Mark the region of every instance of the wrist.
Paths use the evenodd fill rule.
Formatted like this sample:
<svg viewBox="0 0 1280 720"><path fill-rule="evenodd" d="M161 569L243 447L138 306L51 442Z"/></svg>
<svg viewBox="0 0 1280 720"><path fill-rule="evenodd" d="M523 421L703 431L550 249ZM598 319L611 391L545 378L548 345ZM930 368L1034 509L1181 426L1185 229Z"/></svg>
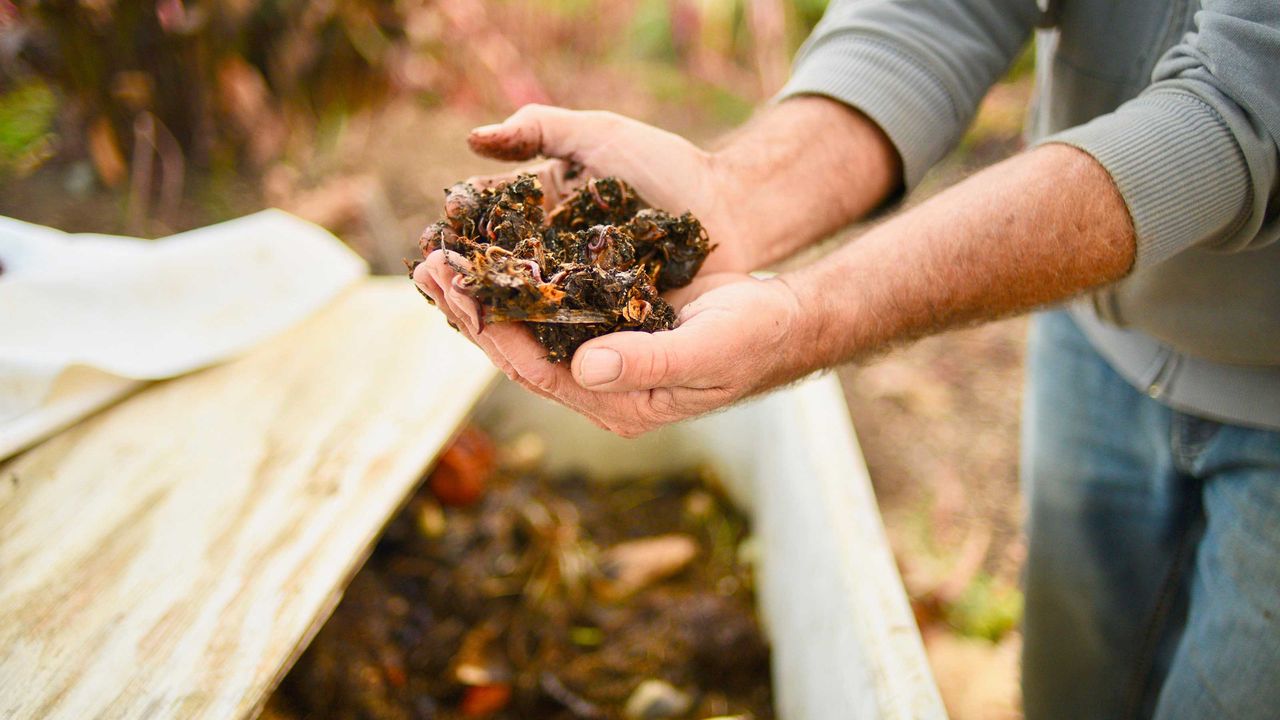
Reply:
<svg viewBox="0 0 1280 720"><path fill-rule="evenodd" d="M766 250L769 242L768 232L758 212L758 204L752 201L753 189L759 193L759 181L748 167L739 162L737 156L721 149L708 152L706 159L711 190L711 212L717 227L711 240L720 246L717 252L729 251L731 270L745 273L763 268L771 261Z"/></svg>
<svg viewBox="0 0 1280 720"><path fill-rule="evenodd" d="M873 121L856 109L822 96L799 96L765 108L750 123L723 139L707 156L716 195L716 207L734 229L754 269L767 266L790 255L872 212L902 187L901 160L887 135Z"/></svg>
<svg viewBox="0 0 1280 720"><path fill-rule="evenodd" d="M788 299L784 301L790 308L782 345L782 364L780 382L789 382L800 378L814 371L837 364L840 358L832 352L834 337L826 302L814 283L806 279L799 273L785 273L774 277L769 282L776 283L779 289Z"/></svg>

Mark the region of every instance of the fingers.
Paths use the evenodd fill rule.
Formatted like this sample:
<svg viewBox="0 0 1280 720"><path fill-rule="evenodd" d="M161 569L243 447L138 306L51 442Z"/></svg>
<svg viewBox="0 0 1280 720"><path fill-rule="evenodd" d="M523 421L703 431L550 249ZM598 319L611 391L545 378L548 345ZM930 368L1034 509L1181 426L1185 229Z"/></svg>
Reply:
<svg viewBox="0 0 1280 720"><path fill-rule="evenodd" d="M598 392L584 387L575 379L573 371L565 366L549 363L545 358L545 351L532 336L515 323L498 323L486 330L486 337L506 358L515 372L535 389L583 415L603 429L628 438L633 438L669 423L689 417L723 405L733 399L731 391L722 389L660 388L635 392ZM642 335L649 336L645 333L623 333Z"/></svg>
<svg viewBox="0 0 1280 720"><path fill-rule="evenodd" d="M611 426L604 421L598 401L574 382L566 366L550 363L546 358L546 350L520 323L502 322L488 325L480 341L492 358L497 356L505 366L511 370L510 377L537 394L557 401L584 416L603 429L612 430Z"/></svg>
<svg viewBox="0 0 1280 720"><path fill-rule="evenodd" d="M583 149L598 146L608 139L609 131L617 126L623 119L611 113L595 111L575 111L544 105L526 105L501 123L474 128L468 138L468 144L477 154L501 160L512 161L528 160L540 155L573 161Z"/></svg>
<svg viewBox="0 0 1280 720"><path fill-rule="evenodd" d="M528 382L517 373L514 368L494 343L490 333L486 333L471 338L486 354L494 365L500 369L508 379L521 385L533 393L545 398L555 400L553 396Z"/></svg>
<svg viewBox="0 0 1280 720"><path fill-rule="evenodd" d="M414 270L414 280L436 301L454 326L472 336L480 334L484 328L478 303L463 292L457 283L461 277L450 264L466 267L467 261L459 254L453 251L435 250Z"/></svg>
<svg viewBox="0 0 1280 720"><path fill-rule="evenodd" d="M487 325L482 322L478 303L457 285L456 280L460 276L450 263L464 267L467 261L454 252L446 260L445 251L435 251L415 269L413 280L433 299L455 328L484 351L493 363L509 378L538 395L564 403L602 428L610 429L590 407L582 390L575 385L563 366L554 366L545 359L545 349L519 324L506 322ZM573 395L564 398L555 390L572 389ZM515 357L520 363L518 368L508 357Z"/></svg>
<svg viewBox="0 0 1280 720"><path fill-rule="evenodd" d="M591 391L615 393L666 387L713 388L718 385L716 372L725 361L720 333L701 331L698 326L706 323L685 324L673 330L654 333L636 332L619 332L593 339L582 346L572 359L572 374L578 385Z"/></svg>
<svg viewBox="0 0 1280 720"><path fill-rule="evenodd" d="M564 366L551 363L546 358L547 350L519 323L503 322L490 325L486 330L486 335L496 349L520 376L524 380L543 392L567 400L577 399L563 397L565 389L574 385Z"/></svg>
<svg viewBox="0 0 1280 720"><path fill-rule="evenodd" d="M426 293L445 316L447 321L451 327L462 332L463 326L450 305L443 289L432 274L429 264L425 261L418 264L413 273L413 279L422 292Z"/></svg>
<svg viewBox="0 0 1280 720"><path fill-rule="evenodd" d="M484 325L479 304L472 298L464 293L457 283L460 275L454 274L453 280L445 291L451 307L462 320L468 332L473 339L483 334Z"/></svg>

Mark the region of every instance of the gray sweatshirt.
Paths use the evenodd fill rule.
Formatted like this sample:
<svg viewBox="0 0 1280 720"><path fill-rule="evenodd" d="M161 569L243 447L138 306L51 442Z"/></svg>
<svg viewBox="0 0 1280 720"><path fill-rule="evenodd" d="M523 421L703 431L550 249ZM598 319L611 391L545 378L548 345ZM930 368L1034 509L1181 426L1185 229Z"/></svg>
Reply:
<svg viewBox="0 0 1280 720"><path fill-rule="evenodd" d="M1101 354L1131 383L1174 408L1242 424L1280 429L1280 142L1280 0L1052 0L1043 12L1034 0L835 0L801 51L783 96L819 93L860 109L883 128L902 157L908 190L959 141L985 91L1000 77L1037 25L1037 92L1027 127L1033 143L1067 143L1089 153L1109 172L1129 209L1137 235L1137 256L1130 276L1071 305L1074 316Z"/></svg>

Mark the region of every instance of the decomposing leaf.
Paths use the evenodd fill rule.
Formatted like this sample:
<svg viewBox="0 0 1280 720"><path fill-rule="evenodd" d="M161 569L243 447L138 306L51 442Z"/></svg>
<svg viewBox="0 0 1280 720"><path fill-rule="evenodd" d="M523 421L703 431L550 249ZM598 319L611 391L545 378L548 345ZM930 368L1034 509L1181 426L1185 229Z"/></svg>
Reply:
<svg viewBox="0 0 1280 720"><path fill-rule="evenodd" d="M691 537L683 534L669 534L624 542L613 546L603 553L600 562L600 569L604 576L597 586L597 592L603 597L614 599L624 598L657 581L678 573L696 557L698 550L697 542Z"/></svg>

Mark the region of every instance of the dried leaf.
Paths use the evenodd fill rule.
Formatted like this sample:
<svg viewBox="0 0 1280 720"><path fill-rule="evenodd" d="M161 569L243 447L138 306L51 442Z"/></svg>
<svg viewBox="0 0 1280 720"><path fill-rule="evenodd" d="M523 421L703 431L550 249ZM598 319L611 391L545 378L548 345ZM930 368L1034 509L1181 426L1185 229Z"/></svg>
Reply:
<svg viewBox="0 0 1280 720"><path fill-rule="evenodd" d="M510 670L501 654L494 645L500 634L499 628L490 622L475 627L468 631L451 663L451 674L458 683L470 686L485 686L503 683L510 678Z"/></svg>
<svg viewBox="0 0 1280 720"><path fill-rule="evenodd" d="M127 167L114 130L108 118L100 115L88 128L88 148L95 169L104 185L111 188L119 187L127 175Z"/></svg>
<svg viewBox="0 0 1280 720"><path fill-rule="evenodd" d="M604 578L598 582L595 589L600 596L612 600L622 599L656 582L676 574L685 568L698 554L698 545L692 537L682 534L669 534L620 543L611 547L602 555L599 566Z"/></svg>
<svg viewBox="0 0 1280 720"><path fill-rule="evenodd" d="M494 684L468 687L459 706L461 713L467 717L481 717L490 715L503 709L510 701L512 690L510 684Z"/></svg>

